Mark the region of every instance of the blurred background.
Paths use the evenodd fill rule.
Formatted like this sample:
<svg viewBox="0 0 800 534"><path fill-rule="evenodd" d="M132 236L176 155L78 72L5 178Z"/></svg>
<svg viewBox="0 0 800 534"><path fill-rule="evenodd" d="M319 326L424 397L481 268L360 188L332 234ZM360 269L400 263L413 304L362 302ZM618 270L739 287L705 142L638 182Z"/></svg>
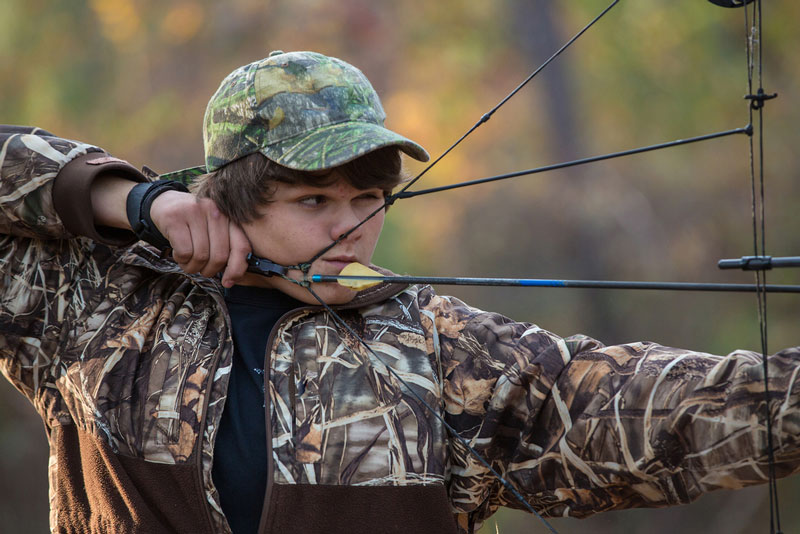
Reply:
<svg viewBox="0 0 800 534"><path fill-rule="evenodd" d="M191 0L173 1L93 0L85 1L4 0L0 28L0 120L6 123L36 125L62 136L98 144L120 158L164 172L203 163L201 122L207 100L227 73L274 50L313 50L342 58L362 68L381 95L388 115L387 126L413 138L437 156L611 0L380 1L358 0ZM751 282L748 274L717 271L717 259L752 254L747 137L734 137L398 202L391 210L375 261L401 274L741 282ZM419 189L744 126L748 123L744 15L742 9L723 9L703 0L623 1L419 183ZM581 332L611 343L645 339L717 353L759 346L754 295L536 289L447 289L480 308L496 310L565 335ZM794 0L764 2L763 53L766 91L781 94L766 106L767 246L772 255L800 254L799 183L800 64L795 56L800 46L800 4ZM0 533L37 533L47 531L46 439L36 414L4 380L0 384ZM768 530L767 487L708 495L691 505L671 509L614 512L583 520L555 520L558 532L697 532L729 534ZM769 297L770 348L797 344L797 296ZM784 532L800 532L800 477L779 482ZM521 512L502 511L480 532L544 532L536 520ZM770 282L800 283L799 272L770 272ZM407 160L410 176L423 167Z"/></svg>

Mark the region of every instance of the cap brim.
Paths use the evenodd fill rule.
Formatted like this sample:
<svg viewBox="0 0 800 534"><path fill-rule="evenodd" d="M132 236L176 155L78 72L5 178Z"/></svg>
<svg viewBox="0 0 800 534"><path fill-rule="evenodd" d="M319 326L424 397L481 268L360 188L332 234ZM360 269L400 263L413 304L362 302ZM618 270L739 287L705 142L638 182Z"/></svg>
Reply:
<svg viewBox="0 0 800 534"><path fill-rule="evenodd" d="M322 127L300 135L275 143L259 150L265 157L279 164L296 170L309 171L328 169L346 163L377 149L389 146L396 146L411 157L422 162L427 162L431 158L422 146L394 132L372 123L351 121Z"/></svg>

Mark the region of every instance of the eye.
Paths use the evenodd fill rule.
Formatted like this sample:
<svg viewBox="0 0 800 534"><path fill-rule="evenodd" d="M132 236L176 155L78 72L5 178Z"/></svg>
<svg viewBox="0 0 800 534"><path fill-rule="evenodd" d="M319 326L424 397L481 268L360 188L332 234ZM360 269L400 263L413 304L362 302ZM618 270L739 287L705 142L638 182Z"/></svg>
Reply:
<svg viewBox="0 0 800 534"><path fill-rule="evenodd" d="M327 201L326 197L322 195L310 195L298 199L298 203L304 206L309 207L319 207Z"/></svg>
<svg viewBox="0 0 800 534"><path fill-rule="evenodd" d="M364 200L368 201L379 200L384 201L384 196L382 191L368 191L363 193L356 198L359 200Z"/></svg>

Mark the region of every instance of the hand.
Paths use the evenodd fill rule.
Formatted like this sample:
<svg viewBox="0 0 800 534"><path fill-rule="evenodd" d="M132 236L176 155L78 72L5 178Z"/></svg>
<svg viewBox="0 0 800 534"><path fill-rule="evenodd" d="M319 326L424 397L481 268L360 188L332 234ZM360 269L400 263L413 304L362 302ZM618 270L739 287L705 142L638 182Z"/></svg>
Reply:
<svg viewBox="0 0 800 534"><path fill-rule="evenodd" d="M199 273L206 277L210 277L223 270L222 283L224 287L230 287L240 280L247 270L246 255L252 251L250 243L242 228L231 221L219 210L213 201L207 198L198 198L191 194L177 191L166 191L158 196L153 202L150 211L150 217L162 234L168 239L173 250L173 258L183 271L190 273Z"/></svg>

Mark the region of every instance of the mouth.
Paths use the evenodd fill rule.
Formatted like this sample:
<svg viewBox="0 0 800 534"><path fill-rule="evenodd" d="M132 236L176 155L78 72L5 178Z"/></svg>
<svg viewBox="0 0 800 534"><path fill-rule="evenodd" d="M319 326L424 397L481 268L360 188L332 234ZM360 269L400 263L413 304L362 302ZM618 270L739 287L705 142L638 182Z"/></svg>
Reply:
<svg viewBox="0 0 800 534"><path fill-rule="evenodd" d="M343 256L338 256L326 258L321 258L326 262L336 269L336 275L346 266L359 260L354 256Z"/></svg>

